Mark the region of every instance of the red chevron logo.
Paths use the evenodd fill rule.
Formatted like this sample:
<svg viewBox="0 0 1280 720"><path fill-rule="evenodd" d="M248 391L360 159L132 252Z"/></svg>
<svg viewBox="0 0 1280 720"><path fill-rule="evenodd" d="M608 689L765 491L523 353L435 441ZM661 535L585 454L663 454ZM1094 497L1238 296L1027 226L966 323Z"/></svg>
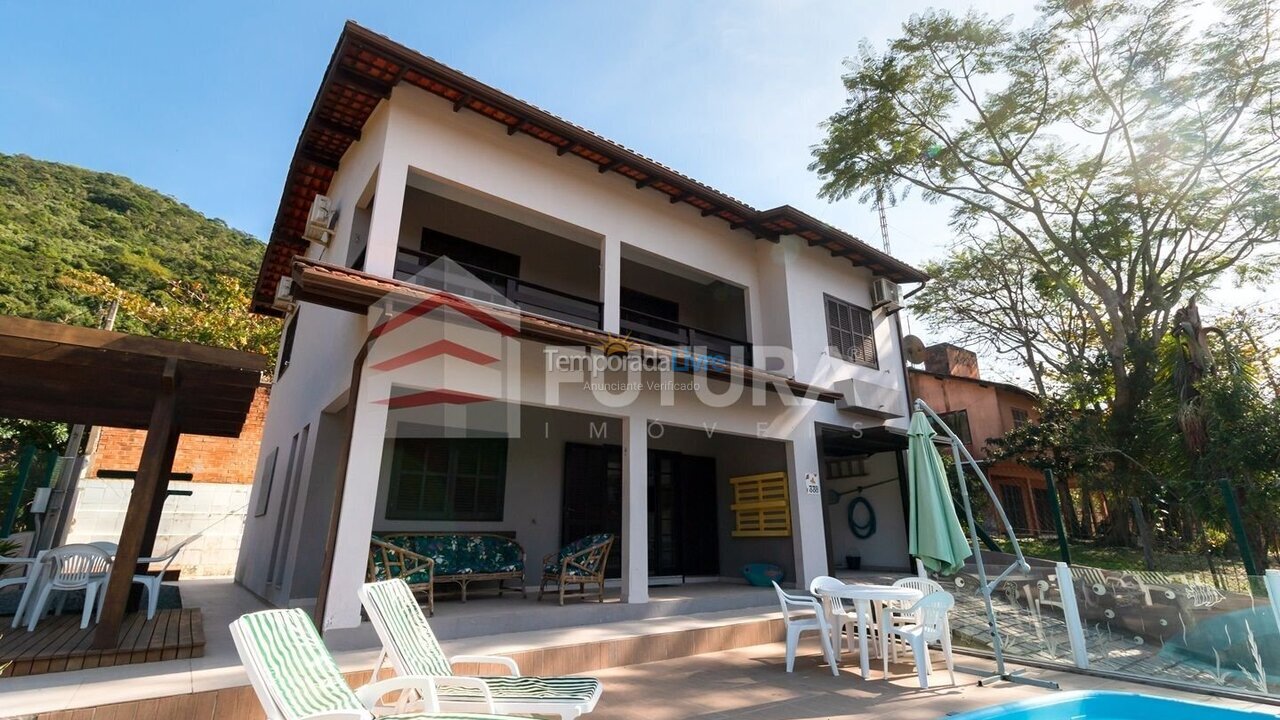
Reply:
<svg viewBox="0 0 1280 720"><path fill-rule="evenodd" d="M387 405L392 409L399 409L443 404L458 405L463 405L493 400L494 398L465 392L437 389L401 395L384 400L378 400L377 403Z"/></svg>
<svg viewBox="0 0 1280 720"><path fill-rule="evenodd" d="M499 359L452 341L446 339L440 340L373 365L372 369L381 371L392 370L396 369L442 355L455 357L468 362L480 365L486 365L498 362Z"/></svg>
<svg viewBox="0 0 1280 720"><path fill-rule="evenodd" d="M406 310L374 327L370 334L370 338L376 338L391 332L410 323L413 319L424 316L442 307L450 308L505 336L515 335L517 331L484 309L464 299L443 291L437 291Z"/></svg>

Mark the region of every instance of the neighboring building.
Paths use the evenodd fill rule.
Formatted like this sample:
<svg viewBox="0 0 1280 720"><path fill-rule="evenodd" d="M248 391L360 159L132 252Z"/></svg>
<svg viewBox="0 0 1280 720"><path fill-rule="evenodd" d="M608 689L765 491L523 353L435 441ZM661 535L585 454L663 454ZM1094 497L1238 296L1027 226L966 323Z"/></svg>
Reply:
<svg viewBox="0 0 1280 720"><path fill-rule="evenodd" d="M156 547L159 552L198 532L203 535L184 549L174 565L181 568L184 576L232 576L235 567L266 417L271 387L265 383L256 391L240 436L231 438L184 434L178 443L168 496L157 535ZM146 434L143 430L104 427L95 429L86 452L87 464L83 478L78 482L66 542L114 541L119 535Z"/></svg>
<svg viewBox="0 0 1280 720"><path fill-rule="evenodd" d="M900 283L923 283L923 273L787 205L764 212L349 22L344 29L299 141L255 294L254 311L286 316L282 347L237 574L241 584L278 606L323 601L326 627L355 626L371 533L394 531L492 532L513 535L527 549L527 582L537 585L541 557L590 532L619 534L613 570L626 603L647 602L651 577L674 583L691 577L737 578L744 562L776 562L797 585L830 570L836 558L858 554L864 567L908 568L902 482L908 397L896 303L888 302ZM603 350L628 358L691 359L705 374L666 366L638 371L634 387L625 373L574 371L608 356ZM876 534L855 539L844 516L855 488L863 487L878 517ZM337 222L307 226L317 192L328 198Z"/></svg>
<svg viewBox="0 0 1280 720"><path fill-rule="evenodd" d="M989 440L1000 437L1020 424L1039 420L1038 395L1014 385L981 379L976 353L943 342L926 348L925 369L910 368L912 396L922 399L939 414L977 460L984 461L984 469L1015 530L1022 533L1037 534L1054 532L1045 481L1041 472L1015 461L989 462L986 444Z"/></svg>

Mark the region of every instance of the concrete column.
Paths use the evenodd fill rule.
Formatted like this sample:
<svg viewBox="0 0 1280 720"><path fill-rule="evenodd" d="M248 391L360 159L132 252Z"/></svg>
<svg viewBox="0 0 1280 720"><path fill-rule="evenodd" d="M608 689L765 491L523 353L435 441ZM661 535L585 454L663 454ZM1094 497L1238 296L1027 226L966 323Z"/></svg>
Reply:
<svg viewBox="0 0 1280 720"><path fill-rule="evenodd" d="M814 578L826 574L828 566L824 526L824 505L819 478L819 456L817 439L811 434L814 426L810 423L802 423L786 443L788 475L792 500L792 537L795 568L794 579L797 588L806 588ZM811 484L810 477L817 483ZM811 488L816 488L816 492L811 492Z"/></svg>
<svg viewBox="0 0 1280 720"><path fill-rule="evenodd" d="M621 245L621 241L615 237L605 237L601 244L600 267L600 296L603 306L602 329L615 334L620 333Z"/></svg>
<svg viewBox="0 0 1280 720"><path fill-rule="evenodd" d="M387 428L388 405L377 401L390 397L390 383L385 374L365 374L358 393L346 476L337 480L345 483L336 543L324 613L324 629L356 627L360 624L360 604L356 592L364 581L368 559L369 545L375 514Z"/></svg>
<svg viewBox="0 0 1280 720"><path fill-rule="evenodd" d="M394 154L384 153L376 181L364 267L365 272L385 277L392 277L394 269L408 174L408 165L397 160ZM350 212L354 213L355 208L349 208Z"/></svg>
<svg viewBox="0 0 1280 720"><path fill-rule="evenodd" d="M649 599L648 584L648 521L647 420L642 417L627 417L622 419L622 543L623 555L622 578L622 601L628 603L647 603Z"/></svg>

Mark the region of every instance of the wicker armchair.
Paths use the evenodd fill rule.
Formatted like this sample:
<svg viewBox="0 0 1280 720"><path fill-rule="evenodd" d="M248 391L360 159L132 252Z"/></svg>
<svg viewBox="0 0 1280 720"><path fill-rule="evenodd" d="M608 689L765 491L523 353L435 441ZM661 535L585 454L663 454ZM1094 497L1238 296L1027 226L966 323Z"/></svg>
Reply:
<svg viewBox="0 0 1280 720"><path fill-rule="evenodd" d="M545 593L548 583L554 583L559 595L559 604L564 605L565 598L596 596L599 603L604 601L605 566L615 538L612 534L598 534L582 538L560 550L543 558L543 569L538 598L539 602ZM577 592L566 594L566 589L572 585L577 585ZM589 585L595 586L595 590L590 592L585 589Z"/></svg>
<svg viewBox="0 0 1280 720"><path fill-rule="evenodd" d="M406 582L415 595L425 593L429 617L434 614L434 573L435 561L431 558L374 537L370 541L370 552L367 571L366 582L372 582L400 578Z"/></svg>

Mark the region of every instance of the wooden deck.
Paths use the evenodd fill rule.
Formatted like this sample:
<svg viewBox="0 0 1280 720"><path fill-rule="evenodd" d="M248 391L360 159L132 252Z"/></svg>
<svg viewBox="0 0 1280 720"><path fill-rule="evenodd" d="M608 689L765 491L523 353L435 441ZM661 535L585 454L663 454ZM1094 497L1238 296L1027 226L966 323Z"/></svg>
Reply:
<svg viewBox="0 0 1280 720"><path fill-rule="evenodd" d="M0 666L11 663L1 674L1 678L204 656L205 641L202 615L199 609L159 610L154 619L148 622L142 612L126 615L121 631L121 642L115 650L96 650L91 648L94 624L81 631L79 613L50 617L40 622L34 632L6 627L0 630Z"/></svg>

